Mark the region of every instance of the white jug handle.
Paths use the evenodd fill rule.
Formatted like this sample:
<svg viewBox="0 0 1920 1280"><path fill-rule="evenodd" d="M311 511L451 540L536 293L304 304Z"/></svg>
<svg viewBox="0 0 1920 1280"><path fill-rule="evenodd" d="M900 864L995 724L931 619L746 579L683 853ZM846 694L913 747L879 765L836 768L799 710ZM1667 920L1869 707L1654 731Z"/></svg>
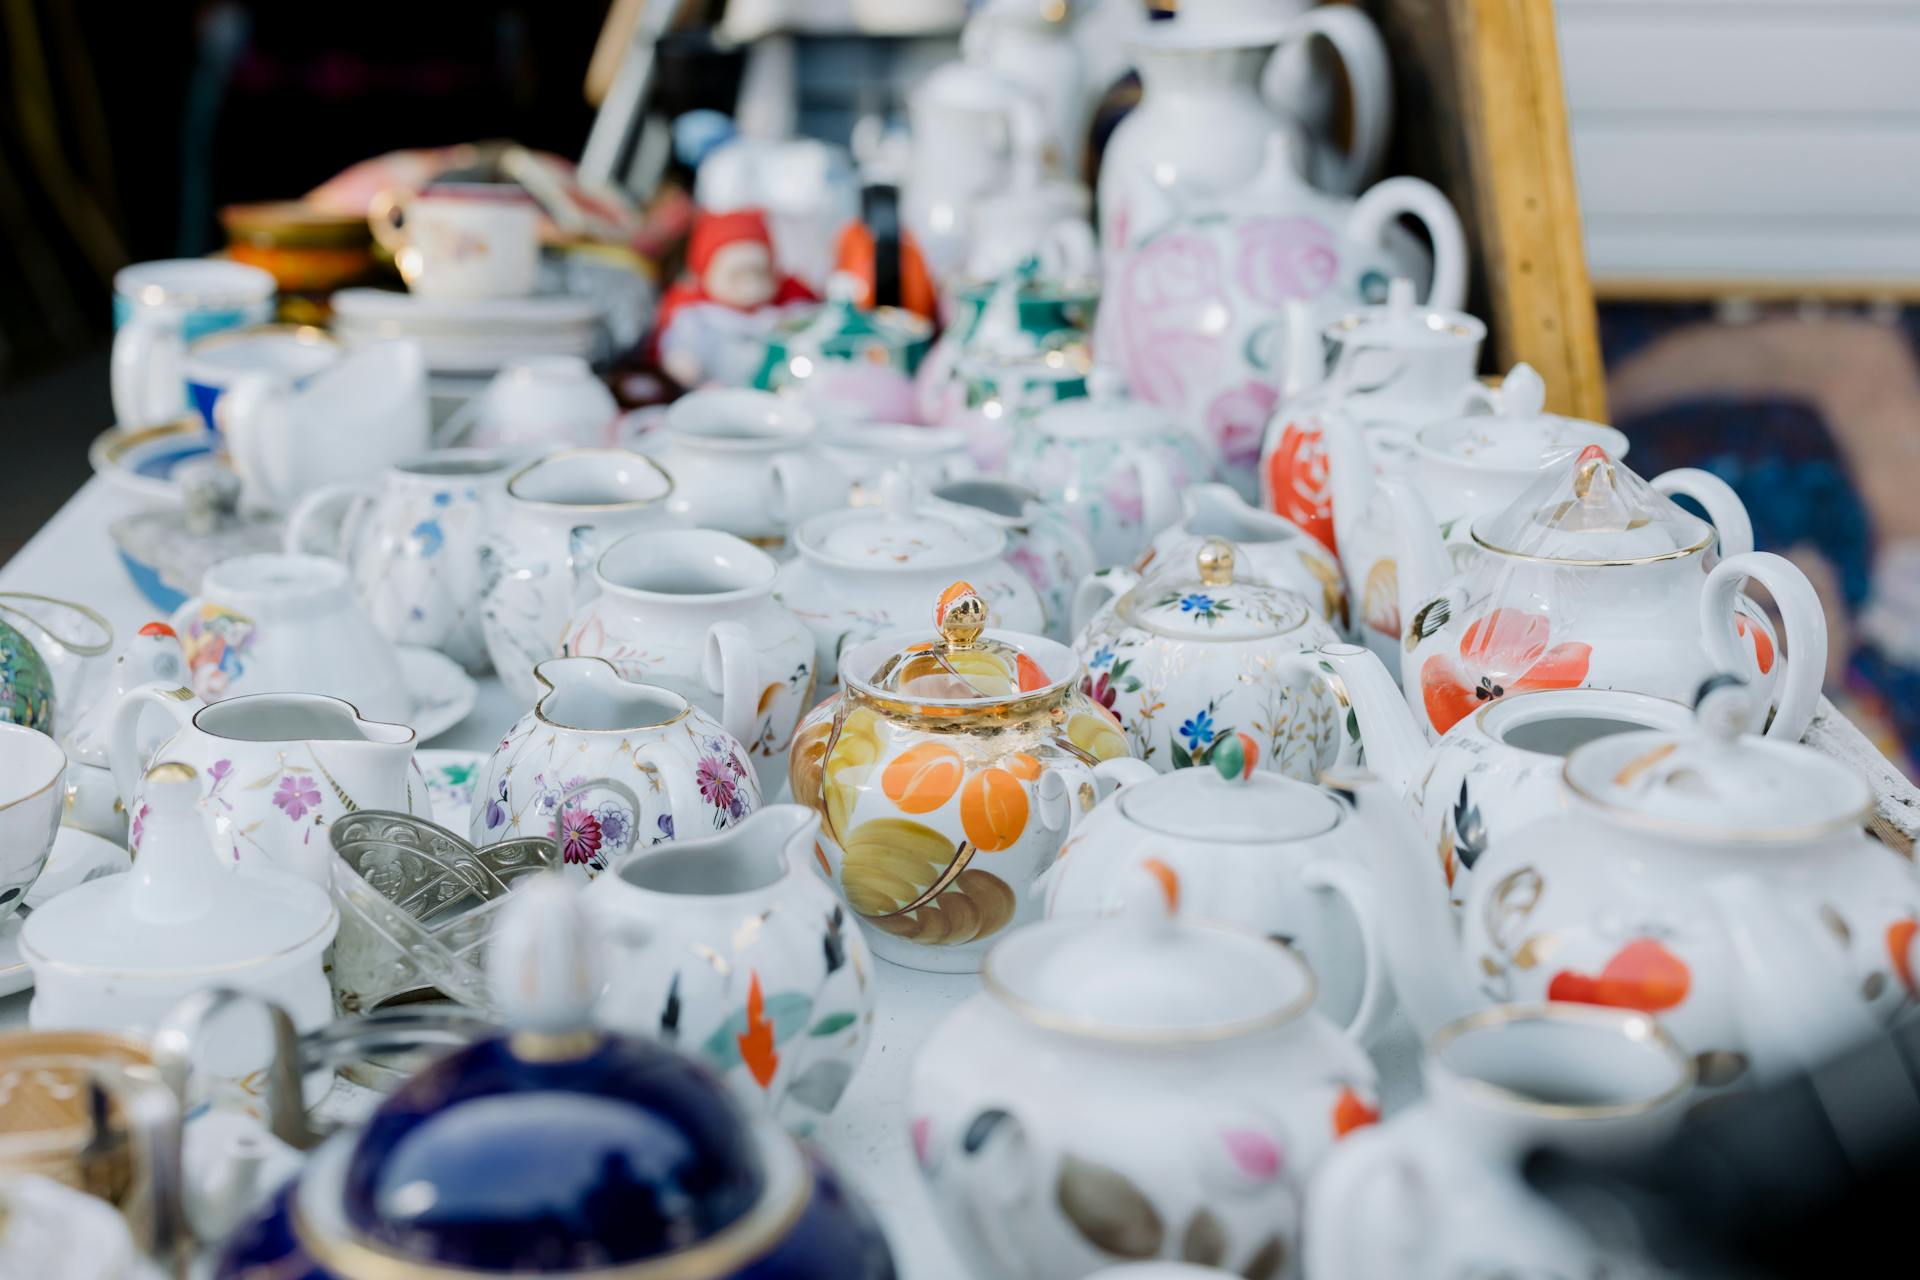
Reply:
<svg viewBox="0 0 1920 1280"><path fill-rule="evenodd" d="M1347 235L1356 242L1380 246L1387 227L1403 214L1410 214L1425 226L1433 246L1433 276L1425 303L1429 308L1454 311L1463 309L1466 293L1468 256L1465 234L1456 211L1443 193L1431 184L1417 178L1395 177L1378 183L1362 194L1348 217Z"/></svg>
<svg viewBox="0 0 1920 1280"><path fill-rule="evenodd" d="M1388 963L1380 930L1380 912L1372 874L1364 864L1324 856L1307 863L1301 870L1301 882L1311 889L1329 892L1343 899L1358 925L1364 971L1361 993L1357 1007L1345 1030L1349 1036L1364 1047L1383 1032L1393 1011Z"/></svg>
<svg viewBox="0 0 1920 1280"><path fill-rule="evenodd" d="M357 527L375 496L372 485L365 481L351 481L322 486L308 493L297 502L287 517L283 537L283 550L290 554L314 553L345 560L356 539ZM325 543L320 543L310 536L315 525L321 525L324 514L334 507L342 508L338 518L327 530Z"/></svg>
<svg viewBox="0 0 1920 1280"><path fill-rule="evenodd" d="M1378 27L1357 6L1323 5L1306 10L1288 27L1284 43L1316 35L1323 37L1333 48L1346 73L1351 90L1352 143L1336 177L1327 184L1333 191L1349 195L1358 193L1377 175L1383 164L1393 116L1394 102L1390 58ZM1272 73L1283 61L1277 56L1270 58L1263 74L1263 97L1273 102L1278 96Z"/></svg>
<svg viewBox="0 0 1920 1280"><path fill-rule="evenodd" d="M632 755L636 763L653 769L667 795L675 839L710 833L708 827L693 829L690 825L693 819L709 809L694 780L689 759L659 740L638 746ZM639 810L636 806L635 819L639 820ZM747 779L754 777L750 768Z"/></svg>
<svg viewBox="0 0 1920 1280"><path fill-rule="evenodd" d="M1779 680L1777 709L1764 735L1796 742L1803 737L1820 701L1828 654L1825 613L1810 582L1792 562L1769 552L1749 552L1722 560L1709 574L1700 601L1699 625L1706 653L1716 669L1751 678L1759 669L1755 642L1740 633L1737 608L1745 581L1752 577L1767 587L1781 613L1788 656ZM1748 626L1758 628L1757 616Z"/></svg>
<svg viewBox="0 0 1920 1280"><path fill-rule="evenodd" d="M1164 530L1181 518L1182 512L1179 493L1162 458L1150 451L1135 445L1123 447L1124 462L1132 468L1138 478L1142 501L1142 538L1141 553Z"/></svg>
<svg viewBox="0 0 1920 1280"><path fill-rule="evenodd" d="M130 807L134 791L146 765L139 748L138 727L143 714L150 705L158 705L166 710L174 722L174 732L189 727L195 713L205 705L187 688L159 681L135 687L122 695L114 710L110 737L109 761L117 793L123 805Z"/></svg>
<svg viewBox="0 0 1920 1280"><path fill-rule="evenodd" d="M721 696L720 719L725 730L744 745L753 742L752 730L758 716L759 664L751 635L742 623L722 620L711 625L707 634L702 666L702 673L709 691Z"/></svg>
<svg viewBox="0 0 1920 1280"><path fill-rule="evenodd" d="M1654 477L1650 483L1655 490L1667 496L1683 495L1693 499L1702 506L1718 535L1719 551L1722 556L1729 557L1754 551L1751 520L1743 504L1733 489L1718 477L1707 471L1695 468L1678 468Z"/></svg>
<svg viewBox="0 0 1920 1280"><path fill-rule="evenodd" d="M290 454L292 431L287 419L288 405L284 388L275 378L262 373L246 373L237 378L223 393L217 407L217 416L230 459L253 503L278 509L287 504L292 486Z"/></svg>
<svg viewBox="0 0 1920 1280"><path fill-rule="evenodd" d="M111 402L117 425L128 428L148 426L180 416L187 406L181 363L185 351L178 319L136 311L116 332L112 345L110 369Z"/></svg>
<svg viewBox="0 0 1920 1280"><path fill-rule="evenodd" d="M822 459L810 453L793 451L780 454L771 461L765 484L767 511L778 528L791 532L812 516L844 507L847 488L845 477L835 475ZM842 499L837 504L833 499L836 490Z"/></svg>
<svg viewBox="0 0 1920 1280"><path fill-rule="evenodd" d="M1392 1128L1359 1133L1340 1141L1316 1169L1302 1232L1306 1273L1318 1280L1400 1280L1416 1265L1421 1245L1438 1221L1440 1209L1435 1189L1428 1182L1424 1167L1406 1158Z"/></svg>
<svg viewBox="0 0 1920 1280"><path fill-rule="evenodd" d="M1108 601L1124 594L1138 584L1140 576L1128 567L1112 567L1096 571L1082 578L1075 590L1071 606L1071 627L1076 634L1083 630L1098 609Z"/></svg>

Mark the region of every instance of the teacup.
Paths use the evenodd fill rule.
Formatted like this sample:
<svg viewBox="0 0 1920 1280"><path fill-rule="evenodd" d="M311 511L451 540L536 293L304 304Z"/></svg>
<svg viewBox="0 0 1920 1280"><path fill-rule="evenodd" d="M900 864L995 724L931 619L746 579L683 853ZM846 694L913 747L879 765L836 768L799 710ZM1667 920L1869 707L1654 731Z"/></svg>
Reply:
<svg viewBox="0 0 1920 1280"><path fill-rule="evenodd" d="M183 365L187 344L206 335L241 326L263 324L272 318L276 288L274 278L264 271L236 263L209 259L178 259L135 264L115 273L113 306L116 329L111 362L111 392L116 421L123 427L145 426L176 418L188 410L188 400Z"/></svg>
<svg viewBox="0 0 1920 1280"><path fill-rule="evenodd" d="M391 252L410 290L424 297L463 299L522 297L534 292L539 260L538 208L517 183L437 183L416 194L385 191L373 198L368 221L377 240Z"/></svg>
<svg viewBox="0 0 1920 1280"><path fill-rule="evenodd" d="M12 724L0 724L0 922L11 916L43 869L59 826L64 799L65 754L46 733Z"/></svg>
<svg viewBox="0 0 1920 1280"><path fill-rule="evenodd" d="M376 475L385 467L425 452L430 446L427 370L421 346L409 339L376 342L350 352L298 386L279 376L251 370L232 380L219 398L219 425L250 505L287 510L303 495L325 485Z"/></svg>
<svg viewBox="0 0 1920 1280"><path fill-rule="evenodd" d="M342 345L323 330L309 325L268 325L222 331L195 341L187 349L183 367L190 404L212 430L220 429L216 407L227 387L250 374L268 376L290 389L297 389L341 357Z"/></svg>
<svg viewBox="0 0 1920 1280"><path fill-rule="evenodd" d="M346 567L337 561L310 555L259 554L223 561L207 571L200 592L176 610L171 622L184 648L192 690L209 702L246 693L316 693L344 699L371 720L405 722L411 718L412 704L395 648L376 628L355 597Z"/></svg>

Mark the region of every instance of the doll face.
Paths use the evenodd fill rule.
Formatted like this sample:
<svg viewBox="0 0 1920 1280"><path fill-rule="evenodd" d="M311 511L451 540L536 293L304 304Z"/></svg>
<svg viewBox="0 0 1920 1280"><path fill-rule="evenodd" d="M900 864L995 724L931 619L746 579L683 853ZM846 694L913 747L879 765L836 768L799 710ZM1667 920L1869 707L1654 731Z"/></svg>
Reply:
<svg viewBox="0 0 1920 1280"><path fill-rule="evenodd" d="M754 308L766 304L774 294L771 256L767 246L750 240L728 243L713 254L702 281L706 293L716 301L738 308Z"/></svg>

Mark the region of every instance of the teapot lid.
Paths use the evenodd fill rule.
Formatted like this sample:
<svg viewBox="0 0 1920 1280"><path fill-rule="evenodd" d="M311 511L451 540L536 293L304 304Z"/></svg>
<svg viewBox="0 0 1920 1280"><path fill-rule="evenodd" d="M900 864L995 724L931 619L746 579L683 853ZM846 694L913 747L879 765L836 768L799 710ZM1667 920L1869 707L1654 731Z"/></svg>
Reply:
<svg viewBox="0 0 1920 1280"><path fill-rule="evenodd" d="M338 926L338 915L327 891L293 874L271 868L224 868L208 840L198 807L202 783L197 771L184 763L164 761L149 769L134 820L138 851L131 872L82 883L44 903L25 922L21 942L28 959L111 981L118 974L160 979L168 975L260 964L310 948L314 963Z"/></svg>
<svg viewBox="0 0 1920 1280"><path fill-rule="evenodd" d="M980 974L985 991L1017 1016L1051 1031L1109 1041L1150 1044L1218 1041L1279 1028L1313 1006L1316 981L1294 951L1250 930L1178 916L1179 876L1168 864L1150 856L1139 868L1161 891L1129 899L1139 904L1118 915L1057 917L1014 931L988 951Z"/></svg>
<svg viewBox="0 0 1920 1280"><path fill-rule="evenodd" d="M1484 323L1468 313L1430 309L1417 303L1412 279L1396 276L1389 284L1386 302L1356 309L1328 323L1321 333L1328 341L1344 345L1362 345L1400 350L1412 350L1480 344L1487 334Z"/></svg>
<svg viewBox="0 0 1920 1280"><path fill-rule="evenodd" d="M486 956L491 984L512 1030L456 1051L427 1066L386 1100L338 1163L337 1189L317 1198L303 1179L301 1208L320 1202L315 1233L377 1255L435 1267L546 1274L619 1267L674 1256L689 1277L721 1277L765 1250L809 1189L809 1176L791 1143L749 1120L714 1075L659 1042L592 1030L590 1013L599 987L592 923L577 894L557 873L542 873L517 886L504 905Z"/></svg>
<svg viewBox="0 0 1920 1280"><path fill-rule="evenodd" d="M1752 691L1738 676L1720 675L1705 680L1696 699L1694 725L1680 732L1631 732L1598 739L1570 753L1563 770L1568 789L1611 814L1671 835L1707 840L1798 841L1862 828L1872 813L1872 793L1867 783L1855 770L1809 747L1750 734L1757 711Z"/></svg>
<svg viewBox="0 0 1920 1280"><path fill-rule="evenodd" d="M1063 691L1079 671L1070 649L1041 637L985 630L988 604L968 582L958 580L939 595L933 613L936 634L884 637L848 650L839 663L842 680L859 693L891 700L907 700L920 708L977 706Z"/></svg>
<svg viewBox="0 0 1920 1280"><path fill-rule="evenodd" d="M1110 365L1096 364L1086 371L1086 395L1048 402L1033 414L1032 426L1041 436L1079 440L1121 440L1157 436L1179 437L1181 430L1174 418L1156 404L1124 394L1122 377Z"/></svg>
<svg viewBox="0 0 1920 1280"><path fill-rule="evenodd" d="M1155 555L1144 578L1120 599L1117 611L1126 623L1160 635L1181 639L1238 640L1266 638L1287 634L1304 627L1313 616L1302 597L1292 591L1236 575L1236 565L1251 562L1231 541L1211 536L1194 544L1191 556Z"/></svg>
<svg viewBox="0 0 1920 1280"><path fill-rule="evenodd" d="M1430 424L1415 435L1416 448L1428 454L1474 468L1530 473L1561 461L1591 445L1598 445L1616 459L1625 456L1629 444L1622 432L1602 424L1545 413L1545 383L1529 365L1517 364L1502 381L1497 411Z"/></svg>
<svg viewBox="0 0 1920 1280"><path fill-rule="evenodd" d="M1123 816L1135 825L1171 839L1191 843L1248 843L1266 845L1309 839L1335 829L1343 819L1341 804L1323 789L1257 767L1261 748L1249 734L1232 733L1209 748L1205 767L1178 769L1118 790L1114 802Z"/></svg>
<svg viewBox="0 0 1920 1280"><path fill-rule="evenodd" d="M864 570L932 572L963 569L1003 553L1006 539L1003 529L955 509L925 510L914 502L911 480L897 468L883 476L875 506L824 513L802 522L795 536L801 554L835 567Z"/></svg>
<svg viewBox="0 0 1920 1280"><path fill-rule="evenodd" d="M1574 565L1625 564L1673 558L1708 549L1716 534L1711 524L1685 511L1599 444L1588 444L1574 457L1546 467L1506 509L1475 520L1472 529L1473 542L1496 553Z"/></svg>

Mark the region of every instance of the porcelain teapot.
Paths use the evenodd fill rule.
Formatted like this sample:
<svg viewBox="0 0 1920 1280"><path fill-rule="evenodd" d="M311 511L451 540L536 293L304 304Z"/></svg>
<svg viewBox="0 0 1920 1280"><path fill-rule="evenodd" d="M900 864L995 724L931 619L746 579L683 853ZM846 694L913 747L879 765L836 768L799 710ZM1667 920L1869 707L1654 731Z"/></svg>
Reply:
<svg viewBox="0 0 1920 1280"><path fill-rule="evenodd" d="M1459 721L1435 742L1430 742L1384 663L1363 646L1331 644L1320 651L1343 702L1355 718L1368 769L1403 797L1458 906L1470 891L1478 864L1490 850L1536 819L1566 810L1560 774L1567 754L1583 744L1614 734L1641 730L1680 731L1692 722L1686 704L1631 691L1578 688L1541 690L1496 699Z"/></svg>
<svg viewBox="0 0 1920 1280"><path fill-rule="evenodd" d="M1390 657L1401 628L1393 514L1376 481L1383 451L1391 451L1390 475L1414 488L1427 504L1451 558L1464 567L1470 560L1472 521L1509 507L1544 467L1563 463L1588 445L1600 445L1615 459L1626 455L1627 438L1612 427L1544 413L1545 384L1529 365L1521 364L1509 372L1492 401L1492 410L1420 425L1410 424L1391 441L1381 439L1385 428L1344 412L1327 413L1322 419L1333 521L1341 561L1351 595L1368 603L1363 613L1365 640ZM1712 487L1720 510L1738 501L1707 473L1688 472L1694 491Z"/></svg>
<svg viewBox="0 0 1920 1280"><path fill-rule="evenodd" d="M1238 566L1246 578L1296 592L1321 619L1345 631L1348 619L1348 599L1338 560L1317 541L1289 521L1248 504L1231 486L1214 483L1189 485L1180 495L1181 518L1160 532L1130 571L1112 570L1105 576L1117 587L1136 579L1162 558L1191 557L1206 538L1222 538L1232 543L1245 560Z"/></svg>
<svg viewBox="0 0 1920 1280"><path fill-rule="evenodd" d="M1845 765L1800 744L1744 734L1759 708L1753 690L1735 677L1717 676L1703 683L1693 727L1681 732L1638 731L1607 736L1572 751L1563 765L1564 810L1525 825L1481 859L1457 925L1426 841L1410 827L1402 802L1377 778L1353 783L1360 817L1376 824L1366 845L1386 909L1386 944L1397 993L1415 1025L1426 1033L1486 1005L1547 1000L1628 1008L1655 1015L1695 1059L1702 1087L1761 1082L1812 1066L1915 1010L1920 959L1920 875L1907 859L1865 834L1874 799L1866 781Z"/></svg>
<svg viewBox="0 0 1920 1280"><path fill-rule="evenodd" d="M1775 709L1765 732L1792 742L1802 735L1818 704L1826 659L1825 616L1806 576L1779 555L1751 552L1751 521L1730 488L1704 471L1670 471L1650 485L1596 444L1539 473L1508 507L1469 522L1473 553L1464 572L1456 571L1434 515L1415 488L1401 481L1384 482L1395 520L1404 632L1400 666L1406 697L1432 738L1491 701L1518 691L1583 687L1621 689L1683 700L1711 673L1730 670L1752 680ZM1741 590L1749 577L1766 585L1784 619L1791 660L1781 660L1770 622ZM1713 517L1713 525L1689 514L1665 494L1694 496ZM1714 560L1716 529L1724 559Z"/></svg>
<svg viewBox="0 0 1920 1280"><path fill-rule="evenodd" d="M1204 764L1218 745L1244 732L1257 744L1260 767L1309 781L1351 745L1345 716L1324 682L1315 650L1339 637L1297 593L1242 577L1243 553L1222 538L1201 540L1190 559L1158 561L1142 579L1097 573L1083 582L1074 611L1081 623L1074 649L1087 669L1082 690L1119 718L1132 753L1162 771Z"/></svg>
<svg viewBox="0 0 1920 1280"><path fill-rule="evenodd" d="M1383 304L1355 309L1320 328L1312 304L1297 298L1286 303L1287 379L1280 404L1265 430L1259 479L1261 503L1338 552L1324 426L1329 416L1344 415L1358 423L1379 469L1397 461L1399 449L1384 453L1379 444L1397 444L1405 427L1462 415L1488 398L1476 375L1485 325L1469 314L1418 307L1411 279L1395 277ZM1384 604L1398 608L1390 591Z"/></svg>
<svg viewBox="0 0 1920 1280"><path fill-rule="evenodd" d="M1001 528L1007 537L1006 560L1032 584L1042 603L1048 638L1063 642L1071 641L1071 600L1081 580L1099 567L1095 552L1063 503L1046 500L1037 490L1009 479L974 477L936 485L925 500L929 510L954 509Z"/></svg>
<svg viewBox="0 0 1920 1280"><path fill-rule="evenodd" d="M1035 882L1053 861L1076 813L1095 802L1097 765L1127 753L1116 723L1075 689L1080 666L1066 646L1030 634L984 629L989 613L984 598L965 581L954 583L932 603L936 631L897 632L848 648L843 657L844 692L809 715L789 756L793 799L823 814L816 858L858 919L876 953L898 964L936 971L972 971L990 942L1011 926L1040 917L1041 901Z"/></svg>
<svg viewBox="0 0 1920 1280"><path fill-rule="evenodd" d="M334 820L359 808L427 814L429 802L425 782L413 765L414 731L407 726L363 719L347 702L323 695L286 693L244 695L207 704L185 689L161 682L135 687L119 701L112 727L110 758L115 784L131 817L130 848L138 857L144 831L146 807L142 717L158 706L172 719L173 731L151 755L190 767L197 780L199 813L216 856L229 865L255 864L295 873L322 887L329 885L332 854L326 831Z"/></svg>
<svg viewBox="0 0 1920 1280"><path fill-rule="evenodd" d="M672 477L666 503L668 511L685 525L730 533L777 553L784 547L788 529L777 515L773 463L782 456L807 453L814 445L818 432L816 417L796 401L764 391L730 388L696 389L678 400L667 410L659 453L660 463Z"/></svg>
<svg viewBox="0 0 1920 1280"><path fill-rule="evenodd" d="M1389 178L1353 202L1316 191L1299 179L1283 135L1274 136L1265 166L1241 189L1194 204L1167 203L1151 218L1147 198L1134 200L1135 230L1125 248L1109 249L1095 341L1103 359L1117 364L1135 393L1189 423L1203 426L1222 475L1252 499L1266 426L1287 383L1284 302L1303 297L1326 314L1384 297L1393 276L1428 277L1396 219L1413 214L1425 225L1434 245L1428 305L1457 310L1464 297L1467 250L1458 217L1439 190L1416 178Z"/></svg>
<svg viewBox="0 0 1920 1280"><path fill-rule="evenodd" d="M932 1200L981 1280L1056 1280L1085 1276L1114 1261L1184 1258L1220 1265L1238 1276L1282 1277L1297 1254L1307 1177L1342 1137L1378 1118L1372 1065L1363 1051L1313 1008L1315 978L1295 951L1242 928L1170 915L1144 900L1122 917L1059 917L1016 931L988 953L982 988L939 1024L916 1055L908 1095L909 1134Z"/></svg>
<svg viewBox="0 0 1920 1280"><path fill-rule="evenodd" d="M61 744L68 758L65 805L62 822L124 845L128 836L128 818L113 778L110 759L113 720L121 699L136 686L157 682L178 687L186 678L187 669L183 649L173 628L165 622L154 621L143 624L110 666L103 691L63 735Z"/></svg>

